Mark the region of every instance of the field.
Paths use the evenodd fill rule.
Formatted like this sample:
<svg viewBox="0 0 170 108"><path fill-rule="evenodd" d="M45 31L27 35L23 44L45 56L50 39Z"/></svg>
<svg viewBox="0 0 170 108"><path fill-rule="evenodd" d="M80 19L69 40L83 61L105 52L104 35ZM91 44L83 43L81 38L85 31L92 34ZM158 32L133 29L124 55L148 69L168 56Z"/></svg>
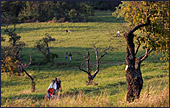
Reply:
<svg viewBox="0 0 170 108"><path fill-rule="evenodd" d="M142 73L144 82L143 88L141 92L141 98L131 103L127 103L125 100L126 96L127 88L125 73L126 61L125 63L126 51L126 43L123 34L129 29L128 24L121 18L119 19L111 16L112 12L108 11L96 11L95 16L91 16L89 22L69 23L70 22L60 23L51 23L47 22L33 23L29 23L17 24L16 27L17 28L16 33L21 36L21 41L24 41L26 44L25 48L22 50L21 54L24 61L29 62L29 54L33 55L32 56L33 62L41 62L43 55L34 47L36 41L44 37L46 32L47 33L57 40L50 44L51 48L51 52L59 55L54 64L40 65L32 65L27 68L26 69L29 74L32 75L35 80L36 84L36 91L31 93L31 81L26 75L22 76L8 76L1 72L1 107L12 107L16 106L21 107L74 107L122 107L132 106L145 107L169 107L169 61L160 61L161 55L154 55L150 56L142 63L141 68ZM74 52L79 52L86 55L86 48L88 48L90 52L92 71L93 73L95 70L95 59L94 50L91 46L96 42L96 46L99 50L99 55L101 55L102 51L108 47L112 45L113 49L109 51L107 55L101 59L100 70L94 80L99 85L95 86L86 86L87 74L79 70L77 66L86 61L79 55ZM50 100L45 100L44 97L46 93L48 86L55 77L61 79L62 83L62 92L60 92L60 96L58 99ZM5 37L6 41L1 43L2 46L8 45L8 36L4 32L5 27L1 25L1 36ZM66 62L65 57L65 52L73 52L73 59ZM121 37L114 37L119 29L121 32ZM139 55L144 53L141 47L139 50ZM67 62L67 65L58 65L58 63L63 63ZM71 30L70 33L64 31L66 30ZM12 24L9 28L13 28ZM136 34L140 34L138 30Z"/></svg>

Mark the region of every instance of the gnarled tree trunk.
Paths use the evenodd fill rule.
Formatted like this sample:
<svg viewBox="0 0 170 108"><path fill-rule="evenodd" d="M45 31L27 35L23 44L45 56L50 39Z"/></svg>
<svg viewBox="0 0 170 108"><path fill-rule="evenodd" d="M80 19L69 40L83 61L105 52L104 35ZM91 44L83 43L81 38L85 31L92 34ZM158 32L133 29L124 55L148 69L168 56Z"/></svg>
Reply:
<svg viewBox="0 0 170 108"><path fill-rule="evenodd" d="M147 49L145 54L142 56L138 58L136 58L136 55L140 46L140 41L138 41L139 43L139 47L138 45L137 49L135 53L135 46L133 42L134 36L133 32L134 32L141 27L149 25L150 23L149 17L148 16L147 21L144 25L143 23L136 26L131 30L124 34L124 38L125 38L127 43L126 54L126 69L125 67L126 73L126 79L128 87L128 90L126 100L129 102L133 101L134 99L138 99L140 97L140 93L143 86L143 81L141 72L140 67L141 62L148 57L148 54L153 50L151 49Z"/></svg>

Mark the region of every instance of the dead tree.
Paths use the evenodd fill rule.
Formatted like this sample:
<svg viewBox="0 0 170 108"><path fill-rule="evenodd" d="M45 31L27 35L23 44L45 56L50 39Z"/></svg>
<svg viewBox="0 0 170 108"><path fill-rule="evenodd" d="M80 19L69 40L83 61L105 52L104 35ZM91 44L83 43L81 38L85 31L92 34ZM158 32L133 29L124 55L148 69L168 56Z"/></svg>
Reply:
<svg viewBox="0 0 170 108"><path fill-rule="evenodd" d="M126 33L125 32L124 37L127 43L126 54L126 69L125 67L126 73L126 79L128 87L128 90L126 100L129 102L133 101L134 99L138 99L140 97L140 93L143 86L143 82L140 66L141 62L146 59L152 50L153 49L146 49L146 50L145 54L137 58L136 57L138 50L141 44L139 40L138 41L139 44L138 45L136 51L135 50L135 46L133 42L134 40L133 41L134 37L134 34L133 33L140 28L146 26L148 26L150 23L149 17L148 16L147 21L144 25L144 23L139 24Z"/></svg>
<svg viewBox="0 0 170 108"><path fill-rule="evenodd" d="M30 55L30 60L29 64L24 63L24 64L20 62L18 64L18 68L20 72L24 72L31 80L32 90L33 93L35 90L35 83L34 78L30 75L29 74L25 69L27 67L30 65L31 65L32 60Z"/></svg>
<svg viewBox="0 0 170 108"><path fill-rule="evenodd" d="M93 80L99 71L100 61L101 63L101 58L105 56L107 53L106 51L109 49L110 49L110 47L104 50L102 55L98 57L98 51L96 47L95 48L95 44L93 47L95 51L96 61L96 70L94 74L93 75L91 74L90 63L90 54L87 48L86 51L87 56L85 56L82 54L78 52L77 53L82 56L84 56L82 57L86 59L86 66L87 70L85 70L79 66L78 67L80 70L88 74L88 80L87 85L89 85L93 84ZM94 82L95 86L96 85L98 84Z"/></svg>

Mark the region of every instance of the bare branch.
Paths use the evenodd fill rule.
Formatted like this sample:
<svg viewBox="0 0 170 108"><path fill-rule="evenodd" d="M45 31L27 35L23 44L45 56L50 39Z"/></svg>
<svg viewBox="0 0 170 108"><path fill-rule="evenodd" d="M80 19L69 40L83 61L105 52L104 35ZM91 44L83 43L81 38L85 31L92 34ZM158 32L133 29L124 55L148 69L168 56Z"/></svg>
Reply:
<svg viewBox="0 0 170 108"><path fill-rule="evenodd" d="M28 74L25 69L22 68L22 71L26 73L29 78L33 81L34 80L33 77Z"/></svg>
<svg viewBox="0 0 170 108"><path fill-rule="evenodd" d="M29 62L28 66L31 65L32 61L31 55L29 53L30 58L30 62Z"/></svg>
<svg viewBox="0 0 170 108"><path fill-rule="evenodd" d="M92 79L96 76L99 71L99 67L95 72L92 77Z"/></svg>
<svg viewBox="0 0 170 108"><path fill-rule="evenodd" d="M37 49L45 56L46 56L46 52L40 49Z"/></svg>
<svg viewBox="0 0 170 108"><path fill-rule="evenodd" d="M138 42L138 46L136 50L135 55L136 55L140 47L141 43L140 44L139 38L137 38Z"/></svg>
<svg viewBox="0 0 170 108"><path fill-rule="evenodd" d="M105 52L110 49L111 49L111 46L110 46L103 51L104 52Z"/></svg>
<svg viewBox="0 0 170 108"><path fill-rule="evenodd" d="M101 58L105 56L107 53L106 51L111 48L110 47L110 46L103 51L105 53L103 54L98 58L96 57L96 62L97 66L96 64L96 70L92 77L92 79L96 76L99 71L99 67ZM97 49L95 49L96 51L97 53ZM97 54L95 55L97 56Z"/></svg>
<svg viewBox="0 0 170 108"><path fill-rule="evenodd" d="M87 73L89 73L87 71L83 69L79 66L78 65L79 70L83 71Z"/></svg>
<svg viewBox="0 0 170 108"><path fill-rule="evenodd" d="M88 50L89 49L86 49L87 56L86 59L86 63L87 71L89 74L91 70L90 69L90 54Z"/></svg>
<svg viewBox="0 0 170 108"><path fill-rule="evenodd" d="M31 65L32 61L31 55L29 53L30 57L30 61L27 65L26 63L24 64L21 63L22 68L24 69Z"/></svg>
<svg viewBox="0 0 170 108"><path fill-rule="evenodd" d="M140 62L144 61L153 50L152 48L150 49L146 49L146 51L144 55L138 58L140 61Z"/></svg>
<svg viewBox="0 0 170 108"><path fill-rule="evenodd" d="M93 76L87 71L83 69L79 66L78 65L79 70L80 70L86 73L91 77Z"/></svg>
<svg viewBox="0 0 170 108"><path fill-rule="evenodd" d="M100 63L100 59L106 55L108 53L106 51L110 49L111 47L110 46L103 51L104 53L99 57L99 61Z"/></svg>
<svg viewBox="0 0 170 108"><path fill-rule="evenodd" d="M98 51L96 47L95 46L94 44L93 47L95 51L96 61L98 58Z"/></svg>

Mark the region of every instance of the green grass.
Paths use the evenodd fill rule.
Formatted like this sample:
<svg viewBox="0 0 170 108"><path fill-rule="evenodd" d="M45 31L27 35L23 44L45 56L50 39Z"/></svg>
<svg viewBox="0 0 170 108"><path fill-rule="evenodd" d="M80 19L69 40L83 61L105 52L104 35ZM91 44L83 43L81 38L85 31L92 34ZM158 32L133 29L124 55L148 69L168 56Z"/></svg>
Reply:
<svg viewBox="0 0 170 108"><path fill-rule="evenodd" d="M15 76L9 77L2 73L1 74L1 107L10 106L51 106L106 106L110 107L121 106L123 105L118 102L125 100L127 89L125 71L126 43L122 33L127 30L126 25L128 24L122 20L124 19L118 19L110 15L113 13L109 11L104 12L97 11L94 16L90 16L90 22L82 23L46 23L48 22L40 23L29 23L17 24L16 27L21 29L17 29L16 33L21 36L21 40L25 42L26 46L21 53L24 61L29 62L29 54L33 55L32 56L33 62L41 62L43 55L37 51L34 47L36 41L44 37L46 32L47 33L57 40L49 45L53 47L50 52L56 53L60 56L57 58L53 64L41 65L31 65L25 70L35 78L36 86L36 91L31 93L31 83L30 79L26 76L14 77ZM148 83L150 88L151 86L150 92L155 90L159 91L163 88L167 88L169 90L169 74L169 63L160 61L159 58L162 55L153 55L155 56L150 56L142 63L141 68L142 73L144 81L144 85L142 91L141 96L143 96L146 91L147 93ZM110 45L114 48L113 50L108 52L106 56L102 58L99 72L95 78L94 81L99 84L96 86L87 86L85 81L87 80L87 74L79 70L76 66L85 61L83 58L75 53L73 53L73 60L68 62L68 64L59 66L57 63L61 62L66 62L65 57L65 52L81 52L82 54L86 54L86 48L89 48L91 61L91 65L95 64L94 50L92 47L95 41L96 46L99 50L99 56L102 50ZM48 87L54 77L61 78L63 91L59 94L61 95L60 101L56 100L55 104L49 104L53 101L44 101L43 99L46 93ZM8 45L8 38L4 31L5 27L1 26L1 36L5 37L6 41L1 43L2 46ZM112 37L115 36L118 30L122 31L121 37L116 38ZM144 54L143 50L139 48L139 55ZM73 32L69 33L64 32L69 29ZM92 67L92 72L95 72L95 67ZM95 102L98 104L89 104ZM13 28L10 25L9 28Z"/></svg>

